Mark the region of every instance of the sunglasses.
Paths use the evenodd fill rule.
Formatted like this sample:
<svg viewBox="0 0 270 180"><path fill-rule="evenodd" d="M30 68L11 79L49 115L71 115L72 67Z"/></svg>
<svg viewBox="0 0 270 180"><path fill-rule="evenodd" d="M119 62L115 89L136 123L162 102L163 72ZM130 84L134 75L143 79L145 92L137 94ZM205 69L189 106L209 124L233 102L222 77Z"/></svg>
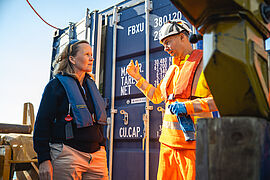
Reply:
<svg viewBox="0 0 270 180"><path fill-rule="evenodd" d="M80 40L76 39L73 39L69 42L68 47L68 51L67 49L68 53L67 51L67 56L69 59L70 53L71 51L69 50L73 47L71 46Z"/></svg>

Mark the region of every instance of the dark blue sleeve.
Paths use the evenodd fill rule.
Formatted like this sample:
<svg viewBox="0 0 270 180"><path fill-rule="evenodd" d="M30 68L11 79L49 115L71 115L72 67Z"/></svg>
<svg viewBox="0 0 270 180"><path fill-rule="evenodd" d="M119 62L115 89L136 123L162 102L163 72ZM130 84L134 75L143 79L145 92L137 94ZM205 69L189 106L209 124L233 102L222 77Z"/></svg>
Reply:
<svg viewBox="0 0 270 180"><path fill-rule="evenodd" d="M38 156L38 160L39 164L46 160L51 160L49 143L53 122L56 116L57 106L57 87L55 86L56 80L51 80L47 85L44 90L40 104L35 123L34 130L33 139L34 149L36 152Z"/></svg>

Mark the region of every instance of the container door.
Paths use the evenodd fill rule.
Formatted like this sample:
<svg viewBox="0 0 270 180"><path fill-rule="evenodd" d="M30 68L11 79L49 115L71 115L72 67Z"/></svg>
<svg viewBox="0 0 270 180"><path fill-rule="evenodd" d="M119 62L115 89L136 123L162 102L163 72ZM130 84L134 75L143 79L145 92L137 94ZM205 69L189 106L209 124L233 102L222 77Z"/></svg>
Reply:
<svg viewBox="0 0 270 180"><path fill-rule="evenodd" d="M136 81L127 74L126 68L131 60L138 60L140 67L140 72L144 78L146 74L146 44L145 40L146 35L145 31L146 27L145 18L145 2L137 3L134 0L134 4L127 7L123 4L119 7L117 12L118 20L116 24L112 14L107 15L108 24L106 34L106 38L104 86L104 97L108 99L109 104L107 113L110 121L114 121L114 128L109 130L113 131L112 149L109 149L110 140L108 143L108 155L112 154L112 158L108 157L108 160L112 159L112 166L111 173L112 179L119 180L134 180L145 179L145 165L147 160L145 158L145 127L144 123L146 111L145 108L146 100L145 96L141 93L135 85ZM168 68L172 63L172 59L167 53L163 51L163 48L159 42L159 31L162 25L169 20L179 19L186 20L183 16L181 12L177 10L169 0L152 0L152 9L150 13L150 46L150 83L156 87L164 76ZM161 133L162 117L165 103L157 104L150 103L151 108L150 115L150 136L150 144L149 161L150 175L148 179L155 180L157 175L159 152L160 145L158 140ZM117 56L115 64L113 63L113 55ZM113 33L116 25L117 33ZM115 74L112 74L113 68L115 68ZM111 117L113 107L113 120ZM114 106L110 107L113 101ZM116 79L111 79L114 75ZM116 42L114 47L114 39ZM115 89L110 88L115 86Z"/></svg>

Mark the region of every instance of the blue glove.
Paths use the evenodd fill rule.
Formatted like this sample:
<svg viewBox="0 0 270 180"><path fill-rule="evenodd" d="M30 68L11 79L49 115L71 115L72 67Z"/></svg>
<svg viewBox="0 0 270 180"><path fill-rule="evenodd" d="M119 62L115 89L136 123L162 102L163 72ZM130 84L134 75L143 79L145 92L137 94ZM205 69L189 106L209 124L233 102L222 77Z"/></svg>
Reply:
<svg viewBox="0 0 270 180"><path fill-rule="evenodd" d="M187 114L187 111L184 103L180 102L177 102L177 101L173 103L168 106L168 107L172 114L176 114L178 117L179 115L182 116Z"/></svg>
<svg viewBox="0 0 270 180"><path fill-rule="evenodd" d="M180 124L180 126L183 132L185 137L185 141L194 141L195 139L195 129L194 124L190 116L177 116L177 118Z"/></svg>

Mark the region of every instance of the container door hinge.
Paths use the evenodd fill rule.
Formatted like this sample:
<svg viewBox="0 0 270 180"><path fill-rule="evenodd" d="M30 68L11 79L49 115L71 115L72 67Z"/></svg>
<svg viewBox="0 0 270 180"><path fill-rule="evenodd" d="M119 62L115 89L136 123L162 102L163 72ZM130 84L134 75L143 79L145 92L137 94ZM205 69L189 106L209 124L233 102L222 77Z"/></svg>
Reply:
<svg viewBox="0 0 270 180"><path fill-rule="evenodd" d="M117 114L115 113L117 113L117 109L111 109L111 113Z"/></svg>
<svg viewBox="0 0 270 180"><path fill-rule="evenodd" d="M153 106L147 106L146 105L145 110L153 110Z"/></svg>
<svg viewBox="0 0 270 180"><path fill-rule="evenodd" d="M88 12L90 11L87 7L86 18L86 23L85 24L86 28L90 28L91 23L90 19L91 17L91 13Z"/></svg>
<svg viewBox="0 0 270 180"><path fill-rule="evenodd" d="M113 10L113 16L112 20L113 24L117 24L120 20L120 14L118 14L118 7L115 6Z"/></svg>
<svg viewBox="0 0 270 180"><path fill-rule="evenodd" d="M145 4L146 3L149 3L145 5L145 10L149 12L153 10L153 2L150 0L146 0Z"/></svg>

